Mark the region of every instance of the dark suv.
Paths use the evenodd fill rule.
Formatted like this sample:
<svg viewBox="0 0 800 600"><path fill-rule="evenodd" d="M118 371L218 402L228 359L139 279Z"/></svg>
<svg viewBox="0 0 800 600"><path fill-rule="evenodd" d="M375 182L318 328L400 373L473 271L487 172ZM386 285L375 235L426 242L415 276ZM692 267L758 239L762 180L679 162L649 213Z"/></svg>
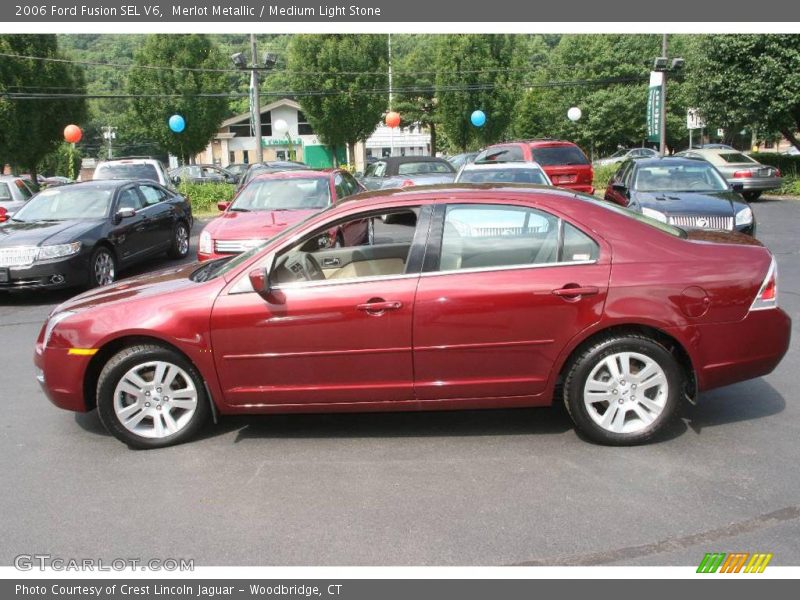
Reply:
<svg viewBox="0 0 800 600"><path fill-rule="evenodd" d="M553 185L589 194L593 194L593 169L591 163L581 149L574 143L567 141L547 139L507 142L490 146L480 153L475 159L475 163L498 161L499 162L515 162L526 161L538 163L552 181Z"/></svg>

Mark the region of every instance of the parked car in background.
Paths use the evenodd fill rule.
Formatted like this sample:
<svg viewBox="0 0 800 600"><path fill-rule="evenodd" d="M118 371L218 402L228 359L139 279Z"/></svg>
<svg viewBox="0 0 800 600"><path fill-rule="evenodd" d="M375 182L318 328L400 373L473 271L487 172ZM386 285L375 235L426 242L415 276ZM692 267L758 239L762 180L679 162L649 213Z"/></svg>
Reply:
<svg viewBox="0 0 800 600"><path fill-rule="evenodd" d="M668 429L686 398L695 402L700 392L771 373L788 350L792 322L778 306L776 263L769 250L751 237L728 232L685 231L613 205L552 188L448 186L384 192L336 205L236 258L189 265L84 294L60 305L43 324L35 346L34 360L44 392L57 407L82 413L97 408L101 423L122 442L137 448L156 448L188 441L215 414L389 411L532 407L564 402L576 427L588 440L622 446L646 442ZM410 242L385 241L337 248L326 246L330 230L384 214L401 216L413 232ZM507 222L502 231L482 229L480 222Z"/></svg>
<svg viewBox="0 0 800 600"><path fill-rule="evenodd" d="M567 141L547 139L532 140L511 142L493 145L481 152L475 160L476 163L487 162L517 162L522 161L538 163L547 174L553 185L589 194L593 194L593 169L591 163L581 149L574 143Z"/></svg>
<svg viewBox="0 0 800 600"><path fill-rule="evenodd" d="M60 176L51 176L49 177L45 177L44 182L45 187L51 187L75 182L68 177Z"/></svg>
<svg viewBox="0 0 800 600"><path fill-rule="evenodd" d="M228 172L233 174L236 178L236 182L238 183L244 173L250 165L246 163L233 163L226 166L225 168Z"/></svg>
<svg viewBox="0 0 800 600"><path fill-rule="evenodd" d="M737 149L729 145L721 143L708 143L706 144L699 144L695 145L689 150L694 149L718 149L725 150L738 151Z"/></svg>
<svg viewBox="0 0 800 600"><path fill-rule="evenodd" d="M398 156L383 158L372 164L368 165L361 179L361 183L369 190L398 188L416 185L425 185L451 183L455 180L456 171L448 161L442 158L426 156Z"/></svg>
<svg viewBox="0 0 800 600"><path fill-rule="evenodd" d="M33 196L34 192L22 177L11 175L0 175L0 208L4 209L3 213L0 217L1 222L11 217Z"/></svg>
<svg viewBox="0 0 800 600"><path fill-rule="evenodd" d="M641 147L642 148L622 149L618 150L608 157L599 159L594 162L595 167L603 166L620 163L628 159L647 158L652 158L659 155L657 151L649 148Z"/></svg>
<svg viewBox="0 0 800 600"><path fill-rule="evenodd" d="M239 180L234 174L220 167L213 165L199 164L201 165L186 165L171 169L168 173L172 182L176 185L183 183L193 183L197 184L212 183L235 183Z"/></svg>
<svg viewBox="0 0 800 600"><path fill-rule="evenodd" d="M537 163L530 162L512 163L491 163L470 163L463 166L456 176L455 183L513 183L547 185L552 185L546 173Z"/></svg>
<svg viewBox="0 0 800 600"><path fill-rule="evenodd" d="M41 189L46 186L45 178L42 174L37 174L35 182L31 175L27 173L19 175L25 182L33 193L37 192Z"/></svg>
<svg viewBox="0 0 800 600"><path fill-rule="evenodd" d="M93 175L93 180L106 179L141 179L154 181L167 188L172 188L172 182L163 164L159 160L147 157L131 157L100 161L97 165Z"/></svg>
<svg viewBox="0 0 800 600"><path fill-rule="evenodd" d="M457 171L466 164L474 162L475 158L478 156L479 152L469 152L467 153L463 153L452 156L447 159L456 171Z"/></svg>
<svg viewBox="0 0 800 600"><path fill-rule="evenodd" d="M192 216L190 203L183 197L150 180L99 180L49 188L37 194L6 222L0 225L0 290L15 290L107 285L115 281L120 270L165 251L174 258L184 258L188 253Z"/></svg>
<svg viewBox="0 0 800 600"><path fill-rule="evenodd" d="M708 161L717 169L729 183L742 183L742 194L746 200L751 201L758 199L763 192L781 187L782 179L780 170L774 167L763 165L751 157L735 150L702 148L683 151L675 155L681 157L698 158Z"/></svg>
<svg viewBox="0 0 800 600"><path fill-rule="evenodd" d="M302 162L294 161L267 161L260 163L252 163L239 178L237 190L241 190L247 183L258 175L296 170L310 170L311 167Z"/></svg>
<svg viewBox="0 0 800 600"><path fill-rule="evenodd" d="M738 182L729 184L714 166L704 160L681 157L660 157L652 159L627 160L609 181L605 196L606 200L643 214L656 220L686 229L698 229L735 231L754 236L756 231L755 217L752 210L739 193L741 186Z"/></svg>
<svg viewBox="0 0 800 600"><path fill-rule="evenodd" d="M199 238L198 259L202 261L241 253L261 244L290 226L336 203L365 189L349 172L339 169L327 171L297 169L257 175L229 202L222 202L217 205L224 213L205 226ZM331 246L340 246L367 235L366 225L332 232L327 243Z"/></svg>

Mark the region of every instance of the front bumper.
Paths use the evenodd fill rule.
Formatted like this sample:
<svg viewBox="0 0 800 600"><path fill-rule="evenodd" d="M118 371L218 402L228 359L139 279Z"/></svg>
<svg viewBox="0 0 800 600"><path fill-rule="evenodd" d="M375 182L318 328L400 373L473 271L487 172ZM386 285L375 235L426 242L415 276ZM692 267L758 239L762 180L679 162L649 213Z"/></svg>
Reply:
<svg viewBox="0 0 800 600"><path fill-rule="evenodd" d="M37 289L57 289L75 286L82 286L88 284L89 270L89 258L79 255L63 259L37 263L22 267L0 267L0 270L8 271L8 281L0 281L0 291L26 290Z"/></svg>
<svg viewBox="0 0 800 600"><path fill-rule="evenodd" d="M55 405L62 409L79 412L86 412L88 408L84 395L84 378L87 368L92 357L83 355L72 355L67 348L44 348L41 339L36 344L34 356L34 362L36 369L36 378L48 399Z"/></svg>

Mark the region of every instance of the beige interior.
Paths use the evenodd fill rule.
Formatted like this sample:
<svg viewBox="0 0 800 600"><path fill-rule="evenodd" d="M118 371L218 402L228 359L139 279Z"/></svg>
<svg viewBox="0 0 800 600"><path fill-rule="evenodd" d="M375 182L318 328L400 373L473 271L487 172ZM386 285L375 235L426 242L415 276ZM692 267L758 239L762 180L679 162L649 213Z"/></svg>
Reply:
<svg viewBox="0 0 800 600"><path fill-rule="evenodd" d="M343 279L359 277L364 277L402 274L404 271L404 263L402 259L396 258L388 258L386 259L380 259L349 263L340 268L332 269L323 269L326 279Z"/></svg>

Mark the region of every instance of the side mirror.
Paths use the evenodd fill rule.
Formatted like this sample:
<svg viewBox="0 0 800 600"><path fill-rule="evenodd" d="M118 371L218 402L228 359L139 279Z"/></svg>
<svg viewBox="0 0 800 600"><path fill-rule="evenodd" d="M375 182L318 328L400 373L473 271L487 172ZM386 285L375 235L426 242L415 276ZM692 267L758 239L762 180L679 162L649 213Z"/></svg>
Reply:
<svg viewBox="0 0 800 600"><path fill-rule="evenodd" d="M176 176L172 178L172 180L174 185L180 185L181 181L181 177L180 176Z"/></svg>
<svg viewBox="0 0 800 600"><path fill-rule="evenodd" d="M743 192L744 188L744 184L741 182L735 182L731 184L732 190L735 192Z"/></svg>
<svg viewBox="0 0 800 600"><path fill-rule="evenodd" d="M122 208L118 210L115 216L115 221L118 223L127 218L130 218L136 215L136 209L125 207L127 208Z"/></svg>
<svg viewBox="0 0 800 600"><path fill-rule="evenodd" d="M617 182L612 184L612 189L617 192L619 193L626 194L628 190L628 189L624 184Z"/></svg>
<svg viewBox="0 0 800 600"><path fill-rule="evenodd" d="M254 290L263 297L269 296L270 292L270 284L268 272L266 268L257 268L249 271L248 276L250 282Z"/></svg>
<svg viewBox="0 0 800 600"><path fill-rule="evenodd" d="M226 211L232 202L228 201L221 201L223 202L218 202L217 205L218 210L222 211Z"/></svg>

